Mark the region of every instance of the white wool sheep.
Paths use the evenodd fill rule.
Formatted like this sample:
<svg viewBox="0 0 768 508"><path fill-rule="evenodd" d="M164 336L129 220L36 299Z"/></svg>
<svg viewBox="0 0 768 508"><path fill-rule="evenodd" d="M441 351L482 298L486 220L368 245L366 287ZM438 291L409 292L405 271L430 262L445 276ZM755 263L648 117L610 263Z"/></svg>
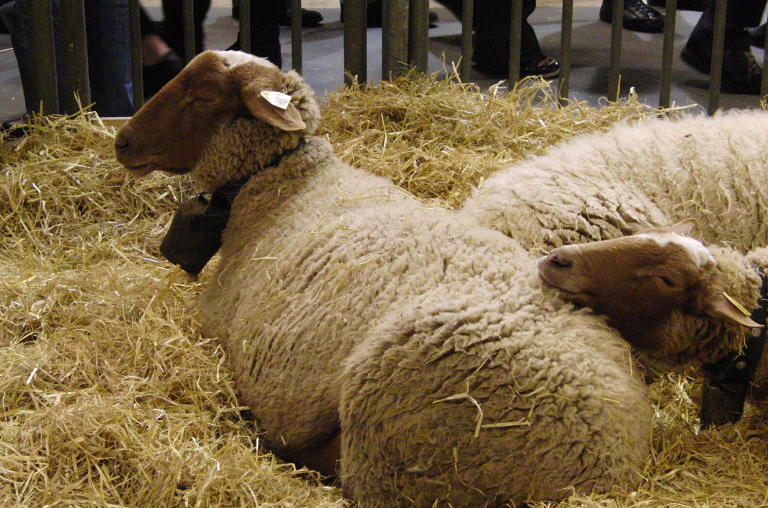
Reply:
<svg viewBox="0 0 768 508"><path fill-rule="evenodd" d="M744 252L753 248L768 245L768 223L762 216L768 208L768 195L764 189L768 168L768 113L760 109L718 113L715 117L689 116L676 120L655 118L616 126L606 132L580 136L539 156L502 170L485 181L464 206L462 213L474 216L482 223L519 240L525 247L546 249L567 244L620 237L637 231L638 227L668 225L684 220L693 220L700 235L708 242L724 243Z"/></svg>
<svg viewBox="0 0 768 508"><path fill-rule="evenodd" d="M688 221L706 242L728 246L743 252L768 244L768 222L762 217L768 208L768 197L763 184L768 174L768 113L761 110L734 111L710 116L689 116L676 120L655 118L629 125L618 125L603 133L581 136L551 150L546 154L506 168L485 181L460 212L521 242L526 248L545 250L564 245L621 237L647 227ZM740 348L744 341L714 340L701 343L684 340L677 339L645 353L653 357L653 365L682 368L692 358L704 355L715 361L718 356ZM751 393L754 401L768 402L768 347L764 352ZM750 261L768 269L766 250L758 249L747 255ZM746 266L734 272L733 278L754 278L752 270ZM633 295L626 290L613 296L616 302L625 304Z"/></svg>
<svg viewBox="0 0 768 508"><path fill-rule="evenodd" d="M318 125L317 107L308 88L296 73L283 74L262 59L209 51L199 56L121 129L115 143L118 160L138 175L157 169L190 174L209 191L250 174L234 202L222 239L221 258L201 301L205 332L222 338L243 402L253 410L269 448L281 456L332 472L326 461L341 456L340 479L347 495L370 506L425 505L448 501L455 507L566 497L572 488L584 492L637 482L650 446L651 412L645 388L624 341L599 318L541 290L531 257L514 241L443 210L431 210L384 179L340 163L324 139L298 140ZM259 92L275 90L292 96L286 117L276 108L267 114Z"/></svg>

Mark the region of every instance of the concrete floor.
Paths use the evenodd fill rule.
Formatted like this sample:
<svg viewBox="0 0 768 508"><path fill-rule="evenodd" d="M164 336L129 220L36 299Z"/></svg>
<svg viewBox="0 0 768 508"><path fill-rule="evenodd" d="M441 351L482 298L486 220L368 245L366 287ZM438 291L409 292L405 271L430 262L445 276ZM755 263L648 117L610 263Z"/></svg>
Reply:
<svg viewBox="0 0 768 508"><path fill-rule="evenodd" d="M599 0L577 0L574 15L571 97L596 105L607 94L610 41L610 25L598 21ZM325 18L321 27L303 30L304 76L321 96L343 83L343 26L339 19L338 0L310 0L304 2L305 7L319 10ZM632 86L642 101L652 105L658 105L662 41L662 34L643 34L624 30L623 37L621 95L626 96ZM701 13L680 10L677 18L672 84L672 100L678 105L698 104L705 111L708 100L707 76L689 68L679 58L679 52ZM8 35L0 34L0 121L18 118L24 111L24 102L15 59ZM441 55L449 62L458 60L460 52L460 23L451 13L434 3L432 8L439 16L438 26L430 30L430 71L439 72L443 67ZM545 53L556 58L559 54L561 5L557 0L539 0L537 9L530 18ZM210 49L225 49L236 39L237 23L231 16L231 8L227 0L215 0L206 20L206 47ZM368 79L377 80L381 75L381 29L368 29ZM760 107L756 96L723 95L720 102L721 108L747 108ZM281 35L285 68L291 68L289 28L283 28ZM471 79L485 89L499 80L474 70ZM160 0L141 1L156 19L160 18ZM763 51L752 48L758 61L762 63Z"/></svg>

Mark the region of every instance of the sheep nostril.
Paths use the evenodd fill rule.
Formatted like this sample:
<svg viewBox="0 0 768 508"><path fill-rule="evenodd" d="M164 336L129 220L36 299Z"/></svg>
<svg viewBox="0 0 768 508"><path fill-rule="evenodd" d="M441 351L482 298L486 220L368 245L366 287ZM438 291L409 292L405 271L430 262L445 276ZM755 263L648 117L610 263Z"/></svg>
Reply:
<svg viewBox="0 0 768 508"><path fill-rule="evenodd" d="M562 268L567 268L572 265L572 261L565 257L558 254L550 254L549 259L550 263Z"/></svg>
<svg viewBox="0 0 768 508"><path fill-rule="evenodd" d="M123 137L118 135L115 139L114 144L116 150L124 150L128 148L130 144L128 139L127 137Z"/></svg>

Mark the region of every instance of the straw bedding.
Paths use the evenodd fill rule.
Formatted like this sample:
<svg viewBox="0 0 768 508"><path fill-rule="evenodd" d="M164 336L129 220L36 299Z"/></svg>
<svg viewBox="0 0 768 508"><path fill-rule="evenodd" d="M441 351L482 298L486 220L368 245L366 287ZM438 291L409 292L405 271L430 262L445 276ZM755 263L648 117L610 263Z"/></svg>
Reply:
<svg viewBox="0 0 768 508"><path fill-rule="evenodd" d="M76 118L54 118L39 122L21 142L0 139L0 417L0 506L261 506L322 507L347 505L335 487L322 485L314 475L281 463L259 448L258 431L238 403L224 353L214 341L201 339L194 309L199 290L210 275L207 270L194 282L160 258L157 248L177 203L195 190L187 180L154 175L138 182L124 175L112 156L113 131L90 113ZM418 196L444 206L458 206L481 180L500 167L580 133L604 129L617 121L656 113L632 98L595 109L579 102L558 110L551 90L544 83L532 83L508 95L496 89L484 95L470 85L427 77L413 77L372 87L352 86L329 95L325 105L325 129L342 159L387 175ZM557 507L768 506L768 421L751 411L738 425L700 432L697 417L698 383L672 376L653 385L656 408L653 455L642 474L647 480L634 492L617 491L605 496L572 496Z"/></svg>

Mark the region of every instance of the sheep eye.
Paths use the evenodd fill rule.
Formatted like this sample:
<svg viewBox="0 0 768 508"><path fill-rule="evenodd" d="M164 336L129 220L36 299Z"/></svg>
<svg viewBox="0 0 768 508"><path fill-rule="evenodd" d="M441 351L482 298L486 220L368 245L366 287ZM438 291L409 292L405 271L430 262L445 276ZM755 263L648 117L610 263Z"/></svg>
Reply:
<svg viewBox="0 0 768 508"><path fill-rule="evenodd" d="M671 287L675 287L675 284L673 280L668 277L664 276L660 276L660 278L667 286Z"/></svg>

